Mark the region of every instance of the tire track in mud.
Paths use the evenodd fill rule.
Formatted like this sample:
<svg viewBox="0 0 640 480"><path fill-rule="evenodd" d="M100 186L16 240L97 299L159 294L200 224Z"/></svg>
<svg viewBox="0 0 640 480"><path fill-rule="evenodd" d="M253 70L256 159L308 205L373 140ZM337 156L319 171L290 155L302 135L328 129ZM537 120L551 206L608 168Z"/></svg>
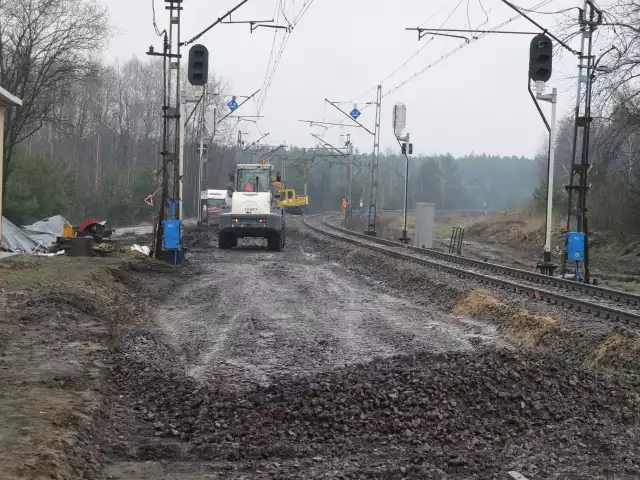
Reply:
<svg viewBox="0 0 640 480"><path fill-rule="evenodd" d="M170 304L158 310L158 326L167 342L182 352L187 374L201 381L210 381L232 390L267 384L275 379L305 374L411 351L426 350L436 353L452 350L467 350L482 342L491 342L496 334L495 329L487 325L476 325L472 328L452 315L430 306L420 305L377 291L374 285L354 276L339 266L304 252L295 243L280 255L258 249L244 248L227 251L214 249L206 255L198 254L198 260L207 263L202 274L181 287Z"/></svg>

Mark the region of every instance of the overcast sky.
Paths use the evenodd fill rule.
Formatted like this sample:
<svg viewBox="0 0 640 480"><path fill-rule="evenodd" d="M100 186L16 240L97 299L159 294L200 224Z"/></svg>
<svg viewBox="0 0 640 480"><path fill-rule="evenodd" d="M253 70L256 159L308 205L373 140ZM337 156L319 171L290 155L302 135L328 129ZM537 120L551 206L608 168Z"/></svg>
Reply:
<svg viewBox="0 0 640 480"><path fill-rule="evenodd" d="M345 140L339 136L351 132L354 145L361 151L371 151L374 138L360 128L335 127L327 131L319 127L312 127L297 120L322 120L336 122L344 119L341 113L325 103L324 98L345 103L342 109L351 110L355 101L362 112L361 122L373 130L375 107L366 108L366 102L375 100L375 86L382 81L383 95L381 149L398 148L392 133L392 107L395 102L406 103L408 126L415 153L450 152L455 155L484 152L505 155L535 155L546 138L546 132L526 89L530 35L489 35L471 43L437 64L432 64L464 42L455 38L425 37L418 43L417 32L405 31L406 27L440 27L454 10L444 27L489 29L517 15L498 0L395 0L251 0L233 15L233 20L268 20L276 17L280 25L292 21L307 7L289 37L260 112L264 116L259 127L247 122L240 124L249 141L259 138L261 131L270 132L269 142L308 147L316 143L310 132L323 135L326 140L336 145ZM268 62L276 34L273 58L279 53L285 31L261 28L250 34L248 25L218 25L197 41L209 47L210 63L217 74L227 81L233 95L248 95L261 88L265 91L265 78L274 66ZM102 0L109 8L112 23L118 30L106 54L110 60L144 57L151 42L160 51L161 42L153 31L151 0ZM184 0L183 37L191 38L237 4L239 0ZM560 88L559 114L563 115L573 108L577 59L565 53L555 64L550 85ZM576 0L550 0L540 11L551 12L578 5ZM502 29L534 32L536 28L523 19L515 19ZM158 26L162 29L169 24L163 0L155 0ZM533 15L536 20L551 28L564 17L556 15ZM261 101L250 101L237 114L255 115ZM540 0L517 0L518 5L529 9ZM550 114L550 105L543 104L544 113ZM404 67L397 69L420 50ZM571 46L579 47L577 38Z"/></svg>

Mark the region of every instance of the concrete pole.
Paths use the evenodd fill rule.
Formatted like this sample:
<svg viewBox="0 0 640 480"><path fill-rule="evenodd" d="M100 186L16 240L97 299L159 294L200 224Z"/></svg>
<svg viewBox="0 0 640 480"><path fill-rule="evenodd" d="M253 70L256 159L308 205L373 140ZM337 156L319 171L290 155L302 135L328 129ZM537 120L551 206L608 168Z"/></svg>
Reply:
<svg viewBox="0 0 640 480"><path fill-rule="evenodd" d="M553 88L550 100L552 104L552 109L550 131L550 140L548 177L547 194L546 229L545 235L544 258L545 263L551 262L551 239L553 200L555 160L556 125L557 113L557 88Z"/></svg>
<svg viewBox="0 0 640 480"><path fill-rule="evenodd" d="M179 134L178 138L179 144L178 175L176 181L178 184L178 198L179 202L178 209L178 219L183 219L183 191L184 183L183 179L184 171L184 154L185 132L185 122L186 118L185 113L186 109L184 100L180 104L180 117Z"/></svg>
<svg viewBox="0 0 640 480"><path fill-rule="evenodd" d="M197 223L199 224L202 220L202 199L201 201L203 186L203 176L204 154L205 119L206 101L207 101L206 94L206 83L203 87L202 101L202 105L200 119L200 132L199 145L198 168L198 173L197 186L198 190L197 195L197 202L198 206L197 211Z"/></svg>

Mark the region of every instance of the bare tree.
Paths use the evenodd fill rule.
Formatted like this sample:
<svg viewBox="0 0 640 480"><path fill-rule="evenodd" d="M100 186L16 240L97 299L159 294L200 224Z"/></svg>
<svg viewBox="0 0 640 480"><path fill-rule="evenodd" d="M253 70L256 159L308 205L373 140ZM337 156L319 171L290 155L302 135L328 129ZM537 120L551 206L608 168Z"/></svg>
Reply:
<svg viewBox="0 0 640 480"><path fill-rule="evenodd" d="M5 128L4 171L3 186L10 171L10 164L15 146L35 133L46 123L56 119L56 110L61 111L60 96L65 90L82 80L94 77L99 73L100 64L95 55L104 47L109 32L107 10L93 1L73 0L10 0L0 2L0 84L24 101L22 108L9 110Z"/></svg>

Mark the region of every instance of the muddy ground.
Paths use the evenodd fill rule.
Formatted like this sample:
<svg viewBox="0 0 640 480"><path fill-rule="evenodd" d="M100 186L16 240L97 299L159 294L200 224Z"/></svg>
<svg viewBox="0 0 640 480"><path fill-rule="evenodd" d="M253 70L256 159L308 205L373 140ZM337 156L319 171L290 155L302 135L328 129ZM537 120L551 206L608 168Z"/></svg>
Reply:
<svg viewBox="0 0 640 480"><path fill-rule="evenodd" d="M59 257L51 258L16 256L0 262L0 405L0 479L40 478L94 478L103 464L95 431L99 427L105 403L104 389L108 378L107 362L112 350L127 333L131 325L144 321L154 299L161 300L174 275L170 267L123 254L110 258L81 258Z"/></svg>
<svg viewBox="0 0 640 480"><path fill-rule="evenodd" d="M205 478L419 478L472 479L503 478L512 469L533 478L638 478L640 474L640 411L637 331L595 324L582 331L555 309L529 312L512 299L440 276L313 235L293 220L285 252L275 253L251 246L224 252L215 248L215 230L202 229L188 233L189 263L179 271L147 260L100 259L98 265L63 259L67 264L0 266L4 300L0 371L7 386L0 399L0 416L7 418L0 439L0 478L200 479ZM64 287L55 280L66 275Z"/></svg>

